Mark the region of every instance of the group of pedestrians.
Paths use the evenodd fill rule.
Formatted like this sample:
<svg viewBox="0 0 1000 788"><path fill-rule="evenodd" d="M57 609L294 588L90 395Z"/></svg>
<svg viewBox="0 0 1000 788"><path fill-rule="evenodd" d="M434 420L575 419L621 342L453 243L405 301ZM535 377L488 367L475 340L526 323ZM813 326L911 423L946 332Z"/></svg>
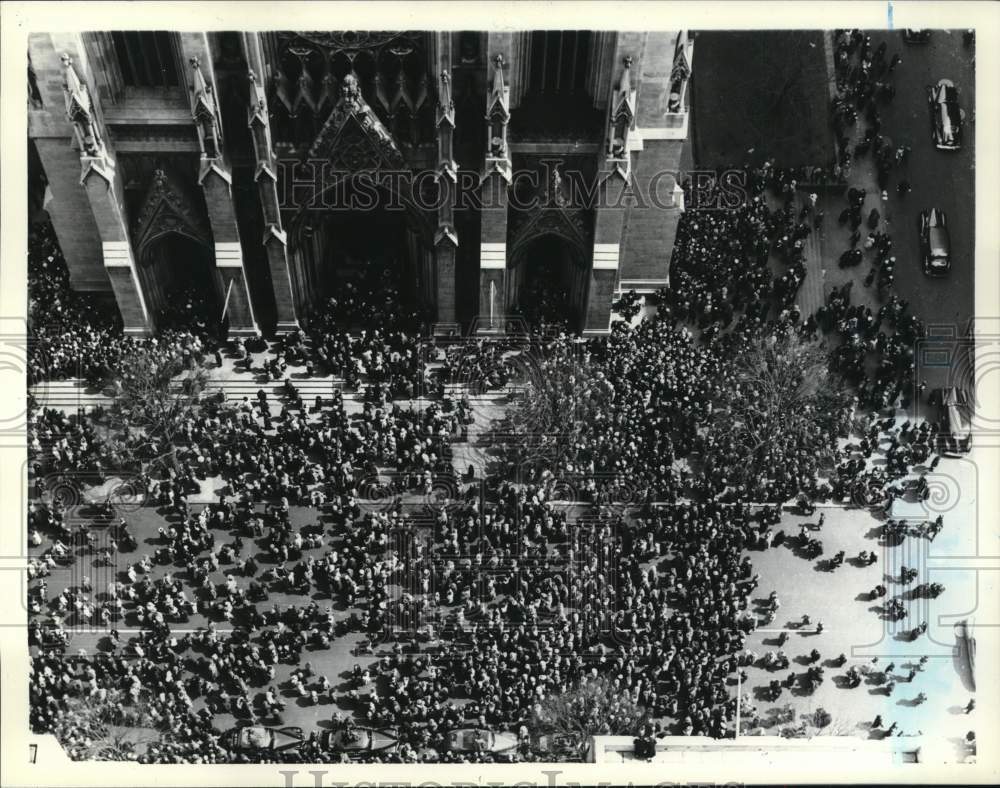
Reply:
<svg viewBox="0 0 1000 788"><path fill-rule="evenodd" d="M169 464L135 471L130 489L166 517L157 534L139 533L146 520L109 502L84 524L48 483L81 469L102 480L117 470L114 441L100 415L33 408L28 431L32 481L30 603L32 726L44 732L87 706L113 701L141 709L162 737L137 758L165 763L341 759L344 753L325 751L315 730L293 753L243 752L226 745L217 721L281 726L290 699L303 706L348 706L354 723L393 731L401 746L373 760L490 760L491 753L457 753L449 746L449 733L467 727L519 732L522 742L549 700L599 678L668 733L725 737L734 731L737 680L746 662L746 637L777 610L755 611L751 596L759 583L749 554L781 544L773 530L789 500L885 505L911 470L935 455L934 425L897 427L883 412L921 393L913 384L913 343L923 335L923 324L892 291L894 257L882 216L862 189L849 188L843 222L857 230L845 264L872 259L883 303L877 311L851 303L851 287L836 288L816 315L802 315L795 300L807 273L806 242L826 221L812 185L845 179L853 157L868 155L895 167L907 154L880 139L878 105L892 99L889 76L900 63L855 30L839 34L836 55L841 95L833 106L838 138L861 117L876 131L858 147L840 143L838 162L818 171L785 170L769 162L746 171L746 201L730 208L686 211L679 224L669 287L658 294L656 311L636 323L616 320L608 337L583 340L567 330L565 295L525 291L529 319L558 325L527 340L463 341L427 360L427 317L392 276L373 270L318 305L301 330L273 341L219 342L185 301L173 327L147 339L131 339L78 304L46 230L32 239L32 314L61 313L32 351L29 381L75 376L104 381L138 347L193 368L234 355L247 373L285 382L281 392L228 402L210 397L179 417ZM825 340L831 368L851 392L797 431L777 429L752 451L717 429L742 361L758 346ZM490 483L481 488L454 468L454 443L465 440L474 414L467 396L449 394L446 383L469 383L469 394L501 390L515 381L531 387L542 413L514 409L498 437ZM339 378L364 401L349 408L341 390L306 402L287 373L289 365ZM122 575L100 590L86 576L53 593L53 569L86 564L122 566ZM322 666L327 651L348 637L363 657L346 688ZM74 653L71 630L80 623L109 631L98 654ZM815 648L808 669L775 686L814 689L823 681L822 655ZM570 512L567 499L586 507L586 517ZM888 458L884 467L870 467L876 451ZM864 432L847 446L861 414ZM204 489L225 490L209 504ZM752 405L745 418L766 418Z"/></svg>

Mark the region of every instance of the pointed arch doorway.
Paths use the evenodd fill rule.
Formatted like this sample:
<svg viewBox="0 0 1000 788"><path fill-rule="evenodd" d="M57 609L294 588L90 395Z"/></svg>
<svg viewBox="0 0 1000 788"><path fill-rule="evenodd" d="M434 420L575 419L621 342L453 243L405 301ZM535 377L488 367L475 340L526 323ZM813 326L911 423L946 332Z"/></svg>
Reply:
<svg viewBox="0 0 1000 788"><path fill-rule="evenodd" d="M140 283L157 327L166 328L191 323L213 329L217 328L222 308L222 279L216 267L211 230L195 195L188 192L162 168L156 170L133 231Z"/></svg>
<svg viewBox="0 0 1000 788"><path fill-rule="evenodd" d="M327 297L340 298L346 284L351 283L362 291L394 291L401 307L421 324L432 314L435 294L432 250L428 242L428 233L417 211L394 193L363 174L345 178L329 208L302 213L291 222L292 253L303 284L304 300L317 304Z"/></svg>
<svg viewBox="0 0 1000 788"><path fill-rule="evenodd" d="M532 325L564 325L572 332L582 331L588 292L588 269L581 250L560 234L546 233L537 236L526 243L515 254L509 275L508 305L511 311L522 316Z"/></svg>
<svg viewBox="0 0 1000 788"><path fill-rule="evenodd" d="M214 328L221 314L221 282L215 268L213 251L210 247L182 233L170 232L161 235L144 245L139 253L139 274L141 283L157 328L179 327L185 323L185 315L192 315L197 323Z"/></svg>
<svg viewBox="0 0 1000 788"><path fill-rule="evenodd" d="M400 303L424 320L432 313L436 294L430 219L414 192L407 163L393 136L364 99L357 74L350 72L343 77L337 102L309 150L310 162L323 162L323 183L288 224L299 301L312 307L325 296L338 294L344 280L383 282L398 292Z"/></svg>

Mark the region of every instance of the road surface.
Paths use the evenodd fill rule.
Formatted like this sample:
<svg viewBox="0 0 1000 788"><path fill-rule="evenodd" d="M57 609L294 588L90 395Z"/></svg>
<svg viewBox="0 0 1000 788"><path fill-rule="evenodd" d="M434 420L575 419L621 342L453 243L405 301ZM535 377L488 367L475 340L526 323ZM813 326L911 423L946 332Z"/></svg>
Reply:
<svg viewBox="0 0 1000 788"><path fill-rule="evenodd" d="M974 115L975 103L974 46L964 46L961 31L935 30L927 44L906 44L900 31L873 33L875 46L882 40L888 41L887 58L897 51L903 59L893 74L896 93L893 102L882 108L882 131L896 144L909 144L913 150L906 166L894 170L890 182L889 220L897 258L896 291L910 302L914 312L928 324L953 324L962 332L974 311L975 188ZM925 87L948 78L959 88L961 106L966 114L964 145L960 151L938 151L933 144ZM940 208L947 214L951 238L952 270L946 278L933 279L922 274L917 224L919 211ZM910 182L913 192L900 199L895 199L895 187L903 177ZM928 374L946 376L947 370L930 370ZM944 385L928 377L929 386Z"/></svg>

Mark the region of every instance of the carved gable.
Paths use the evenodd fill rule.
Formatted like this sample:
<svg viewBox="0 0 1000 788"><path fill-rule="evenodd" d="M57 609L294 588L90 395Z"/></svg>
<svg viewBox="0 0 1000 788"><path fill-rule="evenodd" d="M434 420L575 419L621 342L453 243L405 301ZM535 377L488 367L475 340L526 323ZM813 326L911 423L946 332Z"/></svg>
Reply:
<svg viewBox="0 0 1000 788"><path fill-rule="evenodd" d="M350 73L343 79L340 98L309 150L310 159L324 159L330 161L335 170L351 172L362 170L393 169L399 170L405 168L405 161L392 136L361 96L356 77Z"/></svg>
<svg viewBox="0 0 1000 788"><path fill-rule="evenodd" d="M514 214L518 220L511 222L509 247L512 260L516 258L534 239L544 235L555 235L565 240L582 255L586 257L590 234L585 211L557 204L553 202L527 214Z"/></svg>
<svg viewBox="0 0 1000 788"><path fill-rule="evenodd" d="M210 227L191 197L171 179L163 169L157 169L154 173L151 185L133 226L133 236L136 248L140 255L147 245L161 236L171 232L175 232L211 247L212 239Z"/></svg>

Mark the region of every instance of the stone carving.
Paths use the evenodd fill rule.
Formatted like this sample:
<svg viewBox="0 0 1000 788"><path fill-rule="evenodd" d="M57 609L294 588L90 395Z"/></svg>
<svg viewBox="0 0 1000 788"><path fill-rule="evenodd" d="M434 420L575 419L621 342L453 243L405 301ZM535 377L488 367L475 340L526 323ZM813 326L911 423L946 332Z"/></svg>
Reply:
<svg viewBox="0 0 1000 788"><path fill-rule="evenodd" d="M451 78L448 70L442 70L439 77L438 106L438 117L437 122L439 126L444 120L454 127L454 113L455 107L452 95Z"/></svg>
<svg viewBox="0 0 1000 788"><path fill-rule="evenodd" d="M437 112L436 124L438 128L437 140L438 144L438 177L445 175L450 178L453 182L457 180L457 165L453 159L452 133L455 127L455 108L452 96L450 75L448 69L440 71L439 80Z"/></svg>
<svg viewBox="0 0 1000 788"><path fill-rule="evenodd" d="M566 213L556 210L544 210L535 214L519 231L510 245L510 259L517 259L523 251L534 240L545 235L555 235L567 241L582 259L587 258L587 240L577 222L573 221Z"/></svg>
<svg viewBox="0 0 1000 788"><path fill-rule="evenodd" d="M630 79L630 71L633 60L628 56L623 59L624 68L618 85L613 94L608 139L608 155L614 158L627 158L627 140L635 115L635 91L631 90Z"/></svg>
<svg viewBox="0 0 1000 788"><path fill-rule="evenodd" d="M553 167L550 180L548 198L550 201L561 207L567 205L567 199L564 193L562 176L557 165Z"/></svg>
<svg viewBox="0 0 1000 788"><path fill-rule="evenodd" d="M73 65L71 56L64 53L61 57L64 74L64 89L66 100L66 111L68 119L72 123L82 151L88 156L97 157L105 154L103 139L95 117L88 88L79 78Z"/></svg>
<svg viewBox="0 0 1000 788"><path fill-rule="evenodd" d="M291 109L291 113L293 117L298 115L303 106L309 109L314 115L318 106L313 98L314 86L312 77L304 67L297 81L297 86L298 90Z"/></svg>
<svg viewBox="0 0 1000 788"><path fill-rule="evenodd" d="M189 60L193 70L192 97L192 115L198 129L203 155L208 158L221 158L222 145L221 122L212 87L206 80L200 66L200 62L197 57L193 57Z"/></svg>
<svg viewBox="0 0 1000 788"><path fill-rule="evenodd" d="M671 83L681 82L690 78L691 70L686 53L687 45L687 37L683 32L679 35L670 78Z"/></svg>
<svg viewBox="0 0 1000 788"><path fill-rule="evenodd" d="M285 108L290 114L295 100L294 89L291 85L290 81L281 68L275 68L273 75L273 84L274 96Z"/></svg>
<svg viewBox="0 0 1000 788"><path fill-rule="evenodd" d="M402 169L405 165L404 159L392 136L365 101L361 94L356 75L350 72L342 81L340 98L309 150L308 157L328 159L333 165L335 170L353 172L365 169Z"/></svg>
<svg viewBox="0 0 1000 788"><path fill-rule="evenodd" d="M385 46L401 38L408 38L407 34L397 31L305 31L280 35L291 42L300 39L330 50L332 54L343 50L348 52L369 49L377 49Z"/></svg>
<svg viewBox="0 0 1000 788"><path fill-rule="evenodd" d="M194 207L193 202L172 180L163 168L157 168L154 173L146 198L134 224L133 235L135 246L141 259L143 249L150 243L159 237L170 232L176 232L208 246L212 245L212 234L206 218Z"/></svg>
<svg viewBox="0 0 1000 788"><path fill-rule="evenodd" d="M351 112L359 112L366 106L362 97L359 84L356 76L352 73L345 76L342 87L341 94L341 103L342 109Z"/></svg>
<svg viewBox="0 0 1000 788"><path fill-rule="evenodd" d="M326 73L322 79L320 92L315 104L315 109L317 113L325 113L331 111L336 102L338 94L338 82L335 76L330 73Z"/></svg>
<svg viewBox="0 0 1000 788"><path fill-rule="evenodd" d="M591 234L589 229L587 212L581 209L570 209L561 204L549 204L529 213L512 211L510 231L510 256L513 260L531 241L543 235L556 235L568 241L581 256L586 259Z"/></svg>
<svg viewBox="0 0 1000 788"><path fill-rule="evenodd" d="M487 100L487 118L489 126L488 155L495 158L507 157L507 126L510 118L509 103L509 88L505 86L503 73L504 61L502 54L498 54L493 58L494 70L492 83Z"/></svg>
<svg viewBox="0 0 1000 788"><path fill-rule="evenodd" d="M248 82L250 90L250 99L249 122L251 128L256 125L267 126L268 114L265 93L261 85L258 84L254 71L251 68L248 72Z"/></svg>
<svg viewBox="0 0 1000 788"><path fill-rule="evenodd" d="M673 113L683 112L684 108L682 103L687 82L691 75L691 68L689 58L689 40L685 30L679 34L669 84L669 92L667 104L667 111Z"/></svg>
<svg viewBox="0 0 1000 788"><path fill-rule="evenodd" d="M433 132L434 117L432 76L427 72L427 32L308 31L269 34L273 43L271 92L273 133L278 146L288 143L300 154L304 153L337 100L342 89L339 83L348 74L361 81L361 91L398 144L404 141L415 146L428 141Z"/></svg>

